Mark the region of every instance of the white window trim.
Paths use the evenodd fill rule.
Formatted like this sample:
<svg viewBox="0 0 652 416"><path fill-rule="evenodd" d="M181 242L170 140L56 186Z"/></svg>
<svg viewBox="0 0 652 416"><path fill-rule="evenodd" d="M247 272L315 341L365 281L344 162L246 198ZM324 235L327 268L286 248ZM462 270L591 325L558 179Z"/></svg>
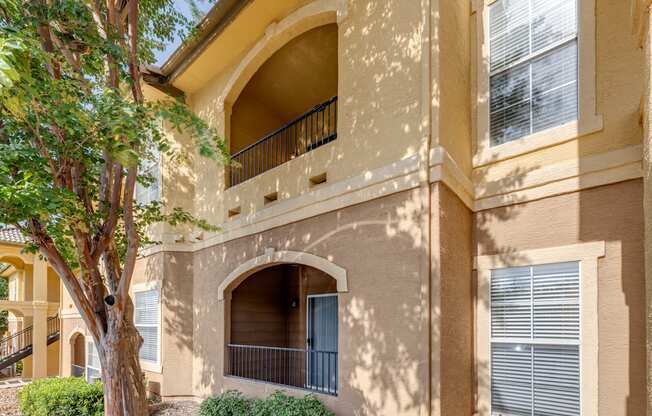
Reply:
<svg viewBox="0 0 652 416"><path fill-rule="evenodd" d="M477 409L480 416L491 416L491 324L490 287L491 271L495 269L576 261L580 261L580 414L587 416L598 416L598 258L605 256L605 243L602 241L530 250L493 255L475 257L475 266L478 278L476 312L476 357L475 366L478 397Z"/></svg>
<svg viewBox="0 0 652 416"><path fill-rule="evenodd" d="M101 366L99 368L89 365L90 360L89 359L91 349L89 345L96 349L93 337L86 335L85 338L85 350L86 348L85 355L85 371L84 378L86 382L89 382L88 375L88 369L91 369L97 371L102 375L102 371ZM99 353L98 356L99 358Z"/></svg>
<svg viewBox="0 0 652 416"><path fill-rule="evenodd" d="M152 290L157 290L159 293L158 316L158 332L157 359L155 362L143 359L139 359L142 369L146 371L161 374L162 372L162 333L161 294L161 285L159 281L151 281L153 282L140 283L132 286L132 295L135 304L135 297L136 293L149 291Z"/></svg>
<svg viewBox="0 0 652 416"><path fill-rule="evenodd" d="M578 82L579 88L578 101L578 119L574 121L542 131L496 146L491 147L489 108L490 82L489 53L489 6L498 0L479 0L479 7L476 13L476 48L477 52L476 65L477 86L472 99L476 114L475 120L476 144L473 159L474 168L565 142L599 131L603 129L603 117L597 114L596 101L596 31L595 0L578 0Z"/></svg>
<svg viewBox="0 0 652 416"><path fill-rule="evenodd" d="M162 197L163 175L162 171L163 163L163 154L157 148L156 150L158 153L158 157L155 162L150 167L157 167L157 174L155 180L158 186L158 190L156 198L151 198L150 191L151 186L141 188L142 190L147 192L147 200L142 200L137 197L139 188L143 186L137 182L134 188L134 198L138 203L143 204L150 204L156 201L161 201ZM139 174L144 174L139 169ZM163 128L161 123L161 129ZM149 172L145 173L149 175Z"/></svg>

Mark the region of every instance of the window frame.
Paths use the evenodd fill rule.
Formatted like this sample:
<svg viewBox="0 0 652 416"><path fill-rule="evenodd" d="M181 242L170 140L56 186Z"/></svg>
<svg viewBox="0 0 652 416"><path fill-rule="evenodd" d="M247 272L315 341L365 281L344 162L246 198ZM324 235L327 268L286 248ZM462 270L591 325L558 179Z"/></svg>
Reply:
<svg viewBox="0 0 652 416"><path fill-rule="evenodd" d="M156 155L155 161L146 161L147 165L142 170L139 166L138 175L150 175L154 177L157 185L157 193L155 198L152 198L151 192L152 184L146 187L138 182L136 182L134 189L134 199L137 203L145 205L151 204L152 202L161 201L162 195L162 184L163 180L162 169L162 154L158 148L152 150ZM139 191L147 195L146 199L139 198ZM151 175L151 171L156 169L156 175Z"/></svg>
<svg viewBox="0 0 652 416"><path fill-rule="evenodd" d="M85 367L85 371L84 378L87 383L90 383L89 377L89 373L88 369L94 370L100 373L100 380L101 378L102 372L101 363L99 368L89 365L91 360L89 358L92 350L97 351L93 338L89 336L85 337L86 346ZM99 360L99 352L97 355Z"/></svg>
<svg viewBox="0 0 652 416"><path fill-rule="evenodd" d="M476 357L475 366L477 389L477 408L480 416L491 416L491 288L491 270L515 267L531 266L543 264L570 262L580 262L580 332L579 343L580 365L580 415L598 415L598 259L605 256L605 241L595 242L553 247L515 252L507 255L489 255L475 257L475 268L477 272L476 333Z"/></svg>
<svg viewBox="0 0 652 416"><path fill-rule="evenodd" d="M137 329L138 327L135 320L135 315L136 295L142 292L146 292L154 290L158 292L158 297L157 318L158 322L157 341L157 357L156 361L146 360L139 357L140 364L143 370L156 373L162 373L162 330L161 287L160 282L148 282L133 285L132 293L134 304L134 325Z"/></svg>
<svg viewBox="0 0 652 416"><path fill-rule="evenodd" d="M472 96L472 100L476 117L474 117L475 142L473 160L473 166L478 167L565 142L602 130L603 126L602 116L597 114L596 101L596 51L595 28L596 24L595 7L595 0L577 0L578 22L577 44L578 52L578 119L573 121L530 134L503 144L492 146L490 134L490 57L489 33L490 25L489 9L492 4L503 0L476 0L476 34L475 87Z"/></svg>

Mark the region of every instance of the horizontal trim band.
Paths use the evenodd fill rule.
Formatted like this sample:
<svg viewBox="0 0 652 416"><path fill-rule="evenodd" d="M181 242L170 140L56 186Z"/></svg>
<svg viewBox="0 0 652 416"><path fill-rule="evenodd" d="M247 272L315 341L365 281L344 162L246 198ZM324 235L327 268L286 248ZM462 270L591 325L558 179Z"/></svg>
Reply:
<svg viewBox="0 0 652 416"><path fill-rule="evenodd" d="M429 183L444 182L473 212L533 201L553 196L642 177L641 159L642 151L640 144L630 147L574 160L561 162L528 173L519 184L519 188L499 194L499 188L496 184L474 185L444 148L439 146L430 151ZM193 252L291 223L419 187L418 156L414 155L397 162L327 186L321 187L298 197L278 202L251 215L227 222L221 226L223 231L203 240L199 239L195 242L169 243L142 249L141 258L161 252ZM484 195L480 198L474 199L474 195Z"/></svg>

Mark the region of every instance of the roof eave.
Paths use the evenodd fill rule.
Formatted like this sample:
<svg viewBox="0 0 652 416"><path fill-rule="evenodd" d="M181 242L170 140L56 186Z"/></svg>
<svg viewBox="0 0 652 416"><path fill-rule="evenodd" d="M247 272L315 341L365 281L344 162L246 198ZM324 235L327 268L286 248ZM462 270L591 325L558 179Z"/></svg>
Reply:
<svg viewBox="0 0 652 416"><path fill-rule="evenodd" d="M189 65L214 41L248 4L254 0L219 0L197 26L197 33L191 38L182 43L170 56L159 69L151 66L147 68L147 73L144 77L145 82L166 93L177 97L183 95L182 91L172 86L172 82L182 73L186 70Z"/></svg>

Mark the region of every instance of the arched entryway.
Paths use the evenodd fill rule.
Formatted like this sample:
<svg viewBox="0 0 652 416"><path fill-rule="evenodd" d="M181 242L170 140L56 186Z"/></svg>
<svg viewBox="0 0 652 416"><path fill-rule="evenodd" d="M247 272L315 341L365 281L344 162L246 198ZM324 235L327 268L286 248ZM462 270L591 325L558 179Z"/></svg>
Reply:
<svg viewBox="0 0 652 416"><path fill-rule="evenodd" d="M339 324L338 301L338 281L324 271L304 264L288 263L273 265L260 269L233 282L225 291L227 319L226 375L312 390L329 394L337 394L338 376L338 328Z"/></svg>
<svg viewBox="0 0 652 416"><path fill-rule="evenodd" d="M84 335L78 332L72 336L70 341L71 347L70 349L71 353L71 375L74 377L84 377L85 373L86 365L86 350L85 346L86 344Z"/></svg>

